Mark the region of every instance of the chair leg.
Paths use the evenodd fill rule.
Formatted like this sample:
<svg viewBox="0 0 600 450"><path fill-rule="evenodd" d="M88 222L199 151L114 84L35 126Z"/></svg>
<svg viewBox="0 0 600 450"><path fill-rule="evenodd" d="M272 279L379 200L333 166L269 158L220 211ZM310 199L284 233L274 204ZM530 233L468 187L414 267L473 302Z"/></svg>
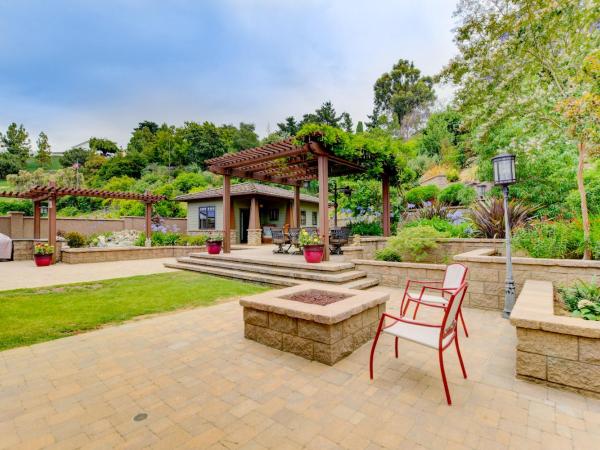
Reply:
<svg viewBox="0 0 600 450"><path fill-rule="evenodd" d="M466 337L470 337L469 336L467 329L462 312L462 308L460 311L459 309L459 314Z"/></svg>
<svg viewBox="0 0 600 450"><path fill-rule="evenodd" d="M370 360L369 364L370 372L370 379L372 380L374 376L374 373L373 366L375 349L385 320L385 316L382 316L380 320L379 324L372 346L370 354Z"/></svg>
<svg viewBox="0 0 600 450"><path fill-rule="evenodd" d="M459 346L458 337L458 333L456 333L455 338L455 343L458 357L461 367L464 379L465 378L466 380L467 376L467 375L463 360L461 354Z"/></svg>
<svg viewBox="0 0 600 450"><path fill-rule="evenodd" d="M403 298L401 305L400 311L402 316L405 316L408 309L410 305L411 301L409 298ZM406 299L406 306L404 306L404 303Z"/></svg>
<svg viewBox="0 0 600 450"><path fill-rule="evenodd" d="M399 338L397 337L395 337L395 357L398 358L398 353L399 355L398 348L398 344Z"/></svg>
<svg viewBox="0 0 600 450"><path fill-rule="evenodd" d="M451 399L448 385L446 377L443 359L443 351L441 348L438 350L439 354L439 361L442 379L444 387L447 403L449 405L451 405Z"/></svg>

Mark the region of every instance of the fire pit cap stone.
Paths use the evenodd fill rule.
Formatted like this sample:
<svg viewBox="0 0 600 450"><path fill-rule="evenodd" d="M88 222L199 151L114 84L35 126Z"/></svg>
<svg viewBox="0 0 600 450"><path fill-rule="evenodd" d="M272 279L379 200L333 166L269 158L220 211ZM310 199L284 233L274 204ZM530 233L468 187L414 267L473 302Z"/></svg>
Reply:
<svg viewBox="0 0 600 450"><path fill-rule="evenodd" d="M253 309L270 312L329 325L340 322L375 306L385 303L389 300L389 293L373 290L365 291L312 283L305 283L300 285L287 288L270 291L240 299L240 305ZM348 297L330 304L324 305L306 303L283 298L311 290L315 290L347 295Z"/></svg>

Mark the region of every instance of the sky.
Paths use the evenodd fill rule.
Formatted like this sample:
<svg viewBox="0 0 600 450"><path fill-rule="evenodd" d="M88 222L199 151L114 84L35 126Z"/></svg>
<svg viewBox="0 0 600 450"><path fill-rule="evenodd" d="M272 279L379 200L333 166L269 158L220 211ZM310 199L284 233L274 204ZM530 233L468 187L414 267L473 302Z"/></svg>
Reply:
<svg viewBox="0 0 600 450"><path fill-rule="evenodd" d="M187 121L211 121L217 124L247 122L254 123L259 136L264 136L288 115L300 116L317 108L326 100L331 100L337 111L349 111L355 123L366 118L373 108L373 83L400 59L412 60L424 74L432 75L439 71L456 52L452 35L455 0L172 0L168 1L56 0L0 0L0 130L5 130L10 122L22 123L29 132L33 144L40 130L47 133L53 151L63 151L94 136L108 138L125 147L134 126L144 120L180 125ZM438 96L441 102L449 101L451 90L441 88Z"/></svg>

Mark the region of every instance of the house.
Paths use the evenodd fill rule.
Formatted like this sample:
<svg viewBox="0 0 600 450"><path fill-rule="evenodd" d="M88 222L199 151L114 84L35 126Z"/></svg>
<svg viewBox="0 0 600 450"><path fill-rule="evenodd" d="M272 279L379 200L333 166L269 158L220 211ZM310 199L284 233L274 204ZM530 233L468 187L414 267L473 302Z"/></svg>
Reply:
<svg viewBox="0 0 600 450"><path fill-rule="evenodd" d="M270 227L282 227L289 226L292 222L292 215L294 191L273 186L250 182L231 185L231 211L230 218L232 243L247 243L254 245L270 241ZM176 197L178 201L187 202L187 234L211 234L223 231L223 188L217 188L194 193L187 194ZM300 194L300 226L318 226L318 207L319 199L310 195ZM250 227L252 206L258 210L259 228Z"/></svg>

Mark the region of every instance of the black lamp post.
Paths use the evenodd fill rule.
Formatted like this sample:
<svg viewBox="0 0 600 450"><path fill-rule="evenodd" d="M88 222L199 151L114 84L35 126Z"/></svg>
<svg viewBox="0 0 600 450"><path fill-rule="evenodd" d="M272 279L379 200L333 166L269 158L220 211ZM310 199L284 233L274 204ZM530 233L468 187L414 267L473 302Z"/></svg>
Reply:
<svg viewBox="0 0 600 450"><path fill-rule="evenodd" d="M337 228L338 204L338 192L340 192L346 195L346 196L350 196L352 192L352 189L348 186L342 188L338 188L336 179L333 183L334 205L334 227Z"/></svg>
<svg viewBox="0 0 600 450"><path fill-rule="evenodd" d="M506 270L505 297L503 317L508 319L516 301L515 285L513 277L511 254L511 228L508 209L508 203L509 185L516 183L515 155L509 154L502 154L492 158L494 178L494 184L502 186L504 201L505 236L506 248Z"/></svg>

